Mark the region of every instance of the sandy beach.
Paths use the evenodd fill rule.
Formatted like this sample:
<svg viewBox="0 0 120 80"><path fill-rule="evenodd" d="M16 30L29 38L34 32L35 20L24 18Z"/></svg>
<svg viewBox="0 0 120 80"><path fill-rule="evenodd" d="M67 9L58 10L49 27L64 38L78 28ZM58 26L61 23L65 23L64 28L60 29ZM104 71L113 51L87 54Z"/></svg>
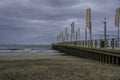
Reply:
<svg viewBox="0 0 120 80"><path fill-rule="evenodd" d="M28 56L30 55L26 56L0 56L0 80L120 80L120 67L118 66L107 64L103 63L88 59L85 59L77 57L62 55L34 55Z"/></svg>

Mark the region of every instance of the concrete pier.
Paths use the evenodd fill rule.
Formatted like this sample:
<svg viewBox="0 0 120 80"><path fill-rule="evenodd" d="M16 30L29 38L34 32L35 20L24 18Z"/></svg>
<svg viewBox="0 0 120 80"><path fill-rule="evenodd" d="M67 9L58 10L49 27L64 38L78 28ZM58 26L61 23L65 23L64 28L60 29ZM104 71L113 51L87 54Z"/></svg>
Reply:
<svg viewBox="0 0 120 80"><path fill-rule="evenodd" d="M52 45L52 48L66 53L68 55L79 56L77 57L87 58L95 60L106 63L111 64L120 65L120 54L119 50L118 52L110 50L99 49L93 48L87 48L78 46L70 45L62 45L58 44L60 45Z"/></svg>

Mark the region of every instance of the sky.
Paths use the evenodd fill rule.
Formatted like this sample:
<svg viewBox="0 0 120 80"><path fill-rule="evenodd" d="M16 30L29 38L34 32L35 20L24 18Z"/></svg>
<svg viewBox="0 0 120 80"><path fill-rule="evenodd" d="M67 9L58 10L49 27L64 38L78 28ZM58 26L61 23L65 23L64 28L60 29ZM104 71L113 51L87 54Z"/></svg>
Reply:
<svg viewBox="0 0 120 80"><path fill-rule="evenodd" d="M56 41L56 36L62 31L64 31L65 27L67 27L70 34L71 24L74 20L75 24L75 29L76 31L79 27L80 29L81 40L82 39L84 39L85 28L86 10L87 8L91 8L91 14L92 30L92 34L94 38L94 35L98 35L103 34L103 30L104 26L102 22L104 22L104 19L106 16L107 20L107 34L110 34L117 35L117 27L114 26L114 21L116 9L120 7L120 0L0 0L0 44L48 44L55 43Z"/></svg>

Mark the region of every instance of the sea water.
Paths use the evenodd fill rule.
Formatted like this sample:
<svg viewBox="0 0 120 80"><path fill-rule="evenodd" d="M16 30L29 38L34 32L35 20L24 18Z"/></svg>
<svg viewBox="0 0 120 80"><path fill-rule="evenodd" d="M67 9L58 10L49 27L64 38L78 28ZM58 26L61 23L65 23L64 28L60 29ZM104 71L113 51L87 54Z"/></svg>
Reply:
<svg viewBox="0 0 120 80"><path fill-rule="evenodd" d="M0 45L0 55L49 55L56 54L60 54L60 52L52 49L51 46L52 45Z"/></svg>

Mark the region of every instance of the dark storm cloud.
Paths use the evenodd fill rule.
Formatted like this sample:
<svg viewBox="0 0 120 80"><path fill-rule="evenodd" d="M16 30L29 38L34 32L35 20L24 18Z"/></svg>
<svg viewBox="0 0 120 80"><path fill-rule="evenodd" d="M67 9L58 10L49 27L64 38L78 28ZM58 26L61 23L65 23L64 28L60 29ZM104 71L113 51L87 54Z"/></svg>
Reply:
<svg viewBox="0 0 120 80"><path fill-rule="evenodd" d="M90 7L92 12L92 27L94 28L93 32L95 33L102 29L97 27L100 27L104 25L100 22L103 22L105 16L106 18L107 16L108 24L109 22L108 26L113 28L114 24L113 21L115 13L115 9L119 7L120 1L118 0L0 0L0 42L1 44L8 43L32 43L51 43L55 41L55 37L59 32L63 31L66 26L69 27L69 32L70 30L70 25L72 21L75 21L75 27L81 27L81 34L85 35L84 34L85 22L85 14L86 8Z"/></svg>

